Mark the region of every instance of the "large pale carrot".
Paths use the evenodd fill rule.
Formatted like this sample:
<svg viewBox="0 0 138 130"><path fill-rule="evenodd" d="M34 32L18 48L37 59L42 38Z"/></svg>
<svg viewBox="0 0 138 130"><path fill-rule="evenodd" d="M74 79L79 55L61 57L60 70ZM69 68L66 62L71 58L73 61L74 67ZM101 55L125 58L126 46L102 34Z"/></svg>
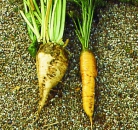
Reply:
<svg viewBox="0 0 138 130"><path fill-rule="evenodd" d="M53 87L57 85L64 75L68 65L68 61L64 50L61 46L50 43L51 44L41 45L38 52L36 56L36 62L37 72L39 84L40 99L38 108L38 112L39 114L44 105L48 97L48 95L50 91Z"/></svg>
<svg viewBox="0 0 138 130"><path fill-rule="evenodd" d="M89 116L91 124L91 130L92 128L92 118L94 110L95 91L95 79L97 75L96 62L96 60L94 54L87 48L89 48L88 43L89 43L89 39L91 28L92 21L93 17L93 14L95 7L96 2L98 2L98 0L73 0L76 2L81 6L82 10L82 21L80 22L78 17L78 24L73 18L76 28L76 33L82 45L82 51L80 57L80 70L82 81L82 96L83 108L86 114ZM71 15L73 14L71 13L70 13Z"/></svg>
<svg viewBox="0 0 138 130"><path fill-rule="evenodd" d="M24 0L25 14L21 11L20 11L27 24L29 35L32 41L32 43L29 49L30 49L31 54L35 57L36 57L36 66L38 79L39 83L39 87L40 99L37 112L36 111L37 117L36 119L38 119L39 115L47 100L50 90L59 83L64 75L68 66L68 59L65 50L65 46L67 45L68 41L68 40L64 43L62 40L64 29L65 22L66 4L66 0L40 0L40 8L39 10L38 3L34 0ZM39 48L37 51L36 47L36 44L39 44L42 43Z"/></svg>

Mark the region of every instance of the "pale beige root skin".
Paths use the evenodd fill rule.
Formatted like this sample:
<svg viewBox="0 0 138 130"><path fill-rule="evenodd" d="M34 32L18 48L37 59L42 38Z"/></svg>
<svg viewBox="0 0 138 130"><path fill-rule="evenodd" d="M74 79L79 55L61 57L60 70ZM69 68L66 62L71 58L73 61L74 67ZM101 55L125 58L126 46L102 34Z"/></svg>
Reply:
<svg viewBox="0 0 138 130"><path fill-rule="evenodd" d="M40 46L39 50L36 57L36 62L37 74L38 78L39 86L40 99L37 113L39 117L39 115L40 113L47 100L50 90L57 85L64 75L67 69L68 64L68 60L64 50L60 45L55 45L52 43L47 43L45 44Z"/></svg>
<svg viewBox="0 0 138 130"><path fill-rule="evenodd" d="M92 128L92 118L94 110L94 105L95 89L95 78L97 75L96 61L95 57L93 53L89 51L83 51L81 54L80 59L80 68L82 80L82 96L83 108L86 114L89 116L91 124L91 130ZM85 54L83 53L85 52Z"/></svg>

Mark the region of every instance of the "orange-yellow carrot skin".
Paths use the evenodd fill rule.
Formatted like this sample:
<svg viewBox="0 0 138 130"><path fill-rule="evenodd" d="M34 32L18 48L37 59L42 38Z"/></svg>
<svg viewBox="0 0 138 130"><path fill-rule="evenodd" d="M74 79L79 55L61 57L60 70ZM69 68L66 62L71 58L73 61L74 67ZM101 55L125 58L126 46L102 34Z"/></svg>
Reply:
<svg viewBox="0 0 138 130"><path fill-rule="evenodd" d="M82 81L82 94L83 108L86 113L90 118L92 124L92 117L94 109L94 104L95 88L95 78L97 75L96 60L94 54L90 51L86 50L82 52L80 56L80 69Z"/></svg>

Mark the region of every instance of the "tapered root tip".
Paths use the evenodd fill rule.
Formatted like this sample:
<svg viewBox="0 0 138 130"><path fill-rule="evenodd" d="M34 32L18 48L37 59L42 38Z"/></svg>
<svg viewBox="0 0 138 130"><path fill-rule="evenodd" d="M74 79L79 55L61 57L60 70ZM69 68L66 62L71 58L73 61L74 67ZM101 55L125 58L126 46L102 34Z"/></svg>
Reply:
<svg viewBox="0 0 138 130"><path fill-rule="evenodd" d="M91 129L92 130L92 124L93 126L92 121L92 117L90 117Z"/></svg>
<svg viewBox="0 0 138 130"><path fill-rule="evenodd" d="M34 115L35 118L32 124L36 123L37 122L39 118L39 113L37 112L39 111L35 112L35 117Z"/></svg>

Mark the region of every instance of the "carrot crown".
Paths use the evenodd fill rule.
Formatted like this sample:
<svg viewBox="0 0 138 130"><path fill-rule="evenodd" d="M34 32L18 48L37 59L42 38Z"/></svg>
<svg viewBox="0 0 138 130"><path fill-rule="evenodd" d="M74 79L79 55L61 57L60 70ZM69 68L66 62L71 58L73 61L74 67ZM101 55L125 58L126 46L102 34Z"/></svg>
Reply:
<svg viewBox="0 0 138 130"><path fill-rule="evenodd" d="M66 0L40 0L40 9L39 7L36 1L37 0L23 0L25 10L25 14L23 11L19 11L26 22L30 32L29 35L30 36L32 41L36 36L37 41L45 43L52 42L62 45L63 45L62 39L63 35L65 22L66 4ZM31 37L30 34L32 35Z"/></svg>

